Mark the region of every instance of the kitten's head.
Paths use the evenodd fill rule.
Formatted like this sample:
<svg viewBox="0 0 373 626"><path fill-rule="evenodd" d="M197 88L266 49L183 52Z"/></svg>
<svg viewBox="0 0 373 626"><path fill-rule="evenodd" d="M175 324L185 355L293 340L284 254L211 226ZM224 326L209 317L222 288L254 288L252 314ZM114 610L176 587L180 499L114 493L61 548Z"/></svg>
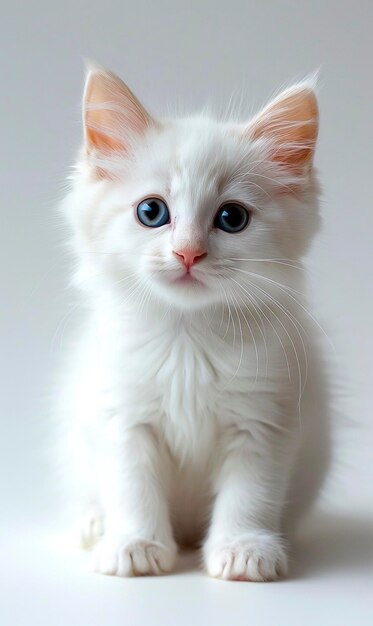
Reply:
<svg viewBox="0 0 373 626"><path fill-rule="evenodd" d="M318 128L318 111L312 80L300 83L282 93L248 123L219 122L204 116L175 119L154 120L120 79L110 72L94 66L88 73L83 101L84 147L76 172L74 187L68 201L69 214L73 223L81 270L80 275L87 283L109 288L133 299L155 299L182 310L198 309L234 298L236 302L249 301L250 283L265 291L269 286L262 279L272 280L303 255L318 225L317 188L312 170L312 164Z"/></svg>

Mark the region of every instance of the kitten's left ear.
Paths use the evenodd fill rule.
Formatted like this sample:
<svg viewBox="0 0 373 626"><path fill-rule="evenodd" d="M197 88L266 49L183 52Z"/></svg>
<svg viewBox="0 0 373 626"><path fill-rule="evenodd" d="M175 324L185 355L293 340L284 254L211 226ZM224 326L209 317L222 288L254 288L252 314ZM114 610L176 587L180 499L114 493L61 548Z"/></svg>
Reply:
<svg viewBox="0 0 373 626"><path fill-rule="evenodd" d="M261 139L265 141L269 152L269 158L283 166L295 175L303 175L311 168L318 134L318 107L315 92L315 79L310 79L296 85L284 91L264 108L246 127L244 133L251 139Z"/></svg>
<svg viewBox="0 0 373 626"><path fill-rule="evenodd" d="M109 157L115 152L128 152L132 142L137 137L143 135L149 127L155 123L151 117L135 96L120 78L113 73L97 65L91 65L88 69L83 98L83 118L85 145L88 158L92 156L98 156L102 159Z"/></svg>

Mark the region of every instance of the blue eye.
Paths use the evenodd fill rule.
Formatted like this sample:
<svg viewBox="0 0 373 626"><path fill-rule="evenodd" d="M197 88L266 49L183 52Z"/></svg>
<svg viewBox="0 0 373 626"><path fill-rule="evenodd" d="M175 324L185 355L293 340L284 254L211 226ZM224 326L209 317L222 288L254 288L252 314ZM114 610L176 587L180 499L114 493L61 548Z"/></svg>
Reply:
<svg viewBox="0 0 373 626"><path fill-rule="evenodd" d="M142 201L137 208L137 215L140 222L148 227L157 228L170 222L170 216L168 208L164 201L158 198L150 198Z"/></svg>
<svg viewBox="0 0 373 626"><path fill-rule="evenodd" d="M250 218L249 212L241 205L232 203L227 203L220 208L216 215L214 222L214 226L228 233L236 233L241 231L248 225Z"/></svg>

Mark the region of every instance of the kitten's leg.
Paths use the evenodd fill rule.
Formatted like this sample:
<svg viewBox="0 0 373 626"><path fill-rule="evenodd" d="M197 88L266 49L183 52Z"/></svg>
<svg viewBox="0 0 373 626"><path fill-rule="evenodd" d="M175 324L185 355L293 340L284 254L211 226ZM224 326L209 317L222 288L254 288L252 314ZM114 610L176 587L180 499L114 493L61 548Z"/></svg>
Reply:
<svg viewBox="0 0 373 626"><path fill-rule="evenodd" d="M166 452L160 452L160 445L151 427L146 425L140 425L124 430L112 423L102 467L101 494L105 515L105 535L94 551L94 569L102 573L123 576L158 574L171 570L176 554L176 545L173 539L167 504L167 467L165 466Z"/></svg>
<svg viewBox="0 0 373 626"><path fill-rule="evenodd" d="M288 432L276 432L276 428L253 423L251 427L236 427L225 443L222 463L217 476L217 495L213 511L211 525L204 548L204 555L207 571L212 576L227 579L261 581L274 579L287 573L287 558L284 543L280 533L281 523L294 447L294 440Z"/></svg>

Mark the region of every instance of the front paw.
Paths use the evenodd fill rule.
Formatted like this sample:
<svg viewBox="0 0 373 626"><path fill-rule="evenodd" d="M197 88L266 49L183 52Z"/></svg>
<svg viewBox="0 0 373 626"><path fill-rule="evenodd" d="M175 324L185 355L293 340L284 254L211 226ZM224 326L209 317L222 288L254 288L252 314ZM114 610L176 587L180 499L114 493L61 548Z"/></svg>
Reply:
<svg viewBox="0 0 373 626"><path fill-rule="evenodd" d="M258 581L269 581L274 580L285 575L287 571L287 558L283 543L280 537L267 531L254 531L225 541L217 541L208 540L204 549L204 554L207 571L211 576L227 580Z"/></svg>
<svg viewBox="0 0 373 626"><path fill-rule="evenodd" d="M115 575L124 577L144 575L158 575L170 571L173 567L176 555L176 544L171 540L167 546L163 543L142 538L129 537L128 535L119 535L104 537L94 550L93 557L93 570L107 575Z"/></svg>

